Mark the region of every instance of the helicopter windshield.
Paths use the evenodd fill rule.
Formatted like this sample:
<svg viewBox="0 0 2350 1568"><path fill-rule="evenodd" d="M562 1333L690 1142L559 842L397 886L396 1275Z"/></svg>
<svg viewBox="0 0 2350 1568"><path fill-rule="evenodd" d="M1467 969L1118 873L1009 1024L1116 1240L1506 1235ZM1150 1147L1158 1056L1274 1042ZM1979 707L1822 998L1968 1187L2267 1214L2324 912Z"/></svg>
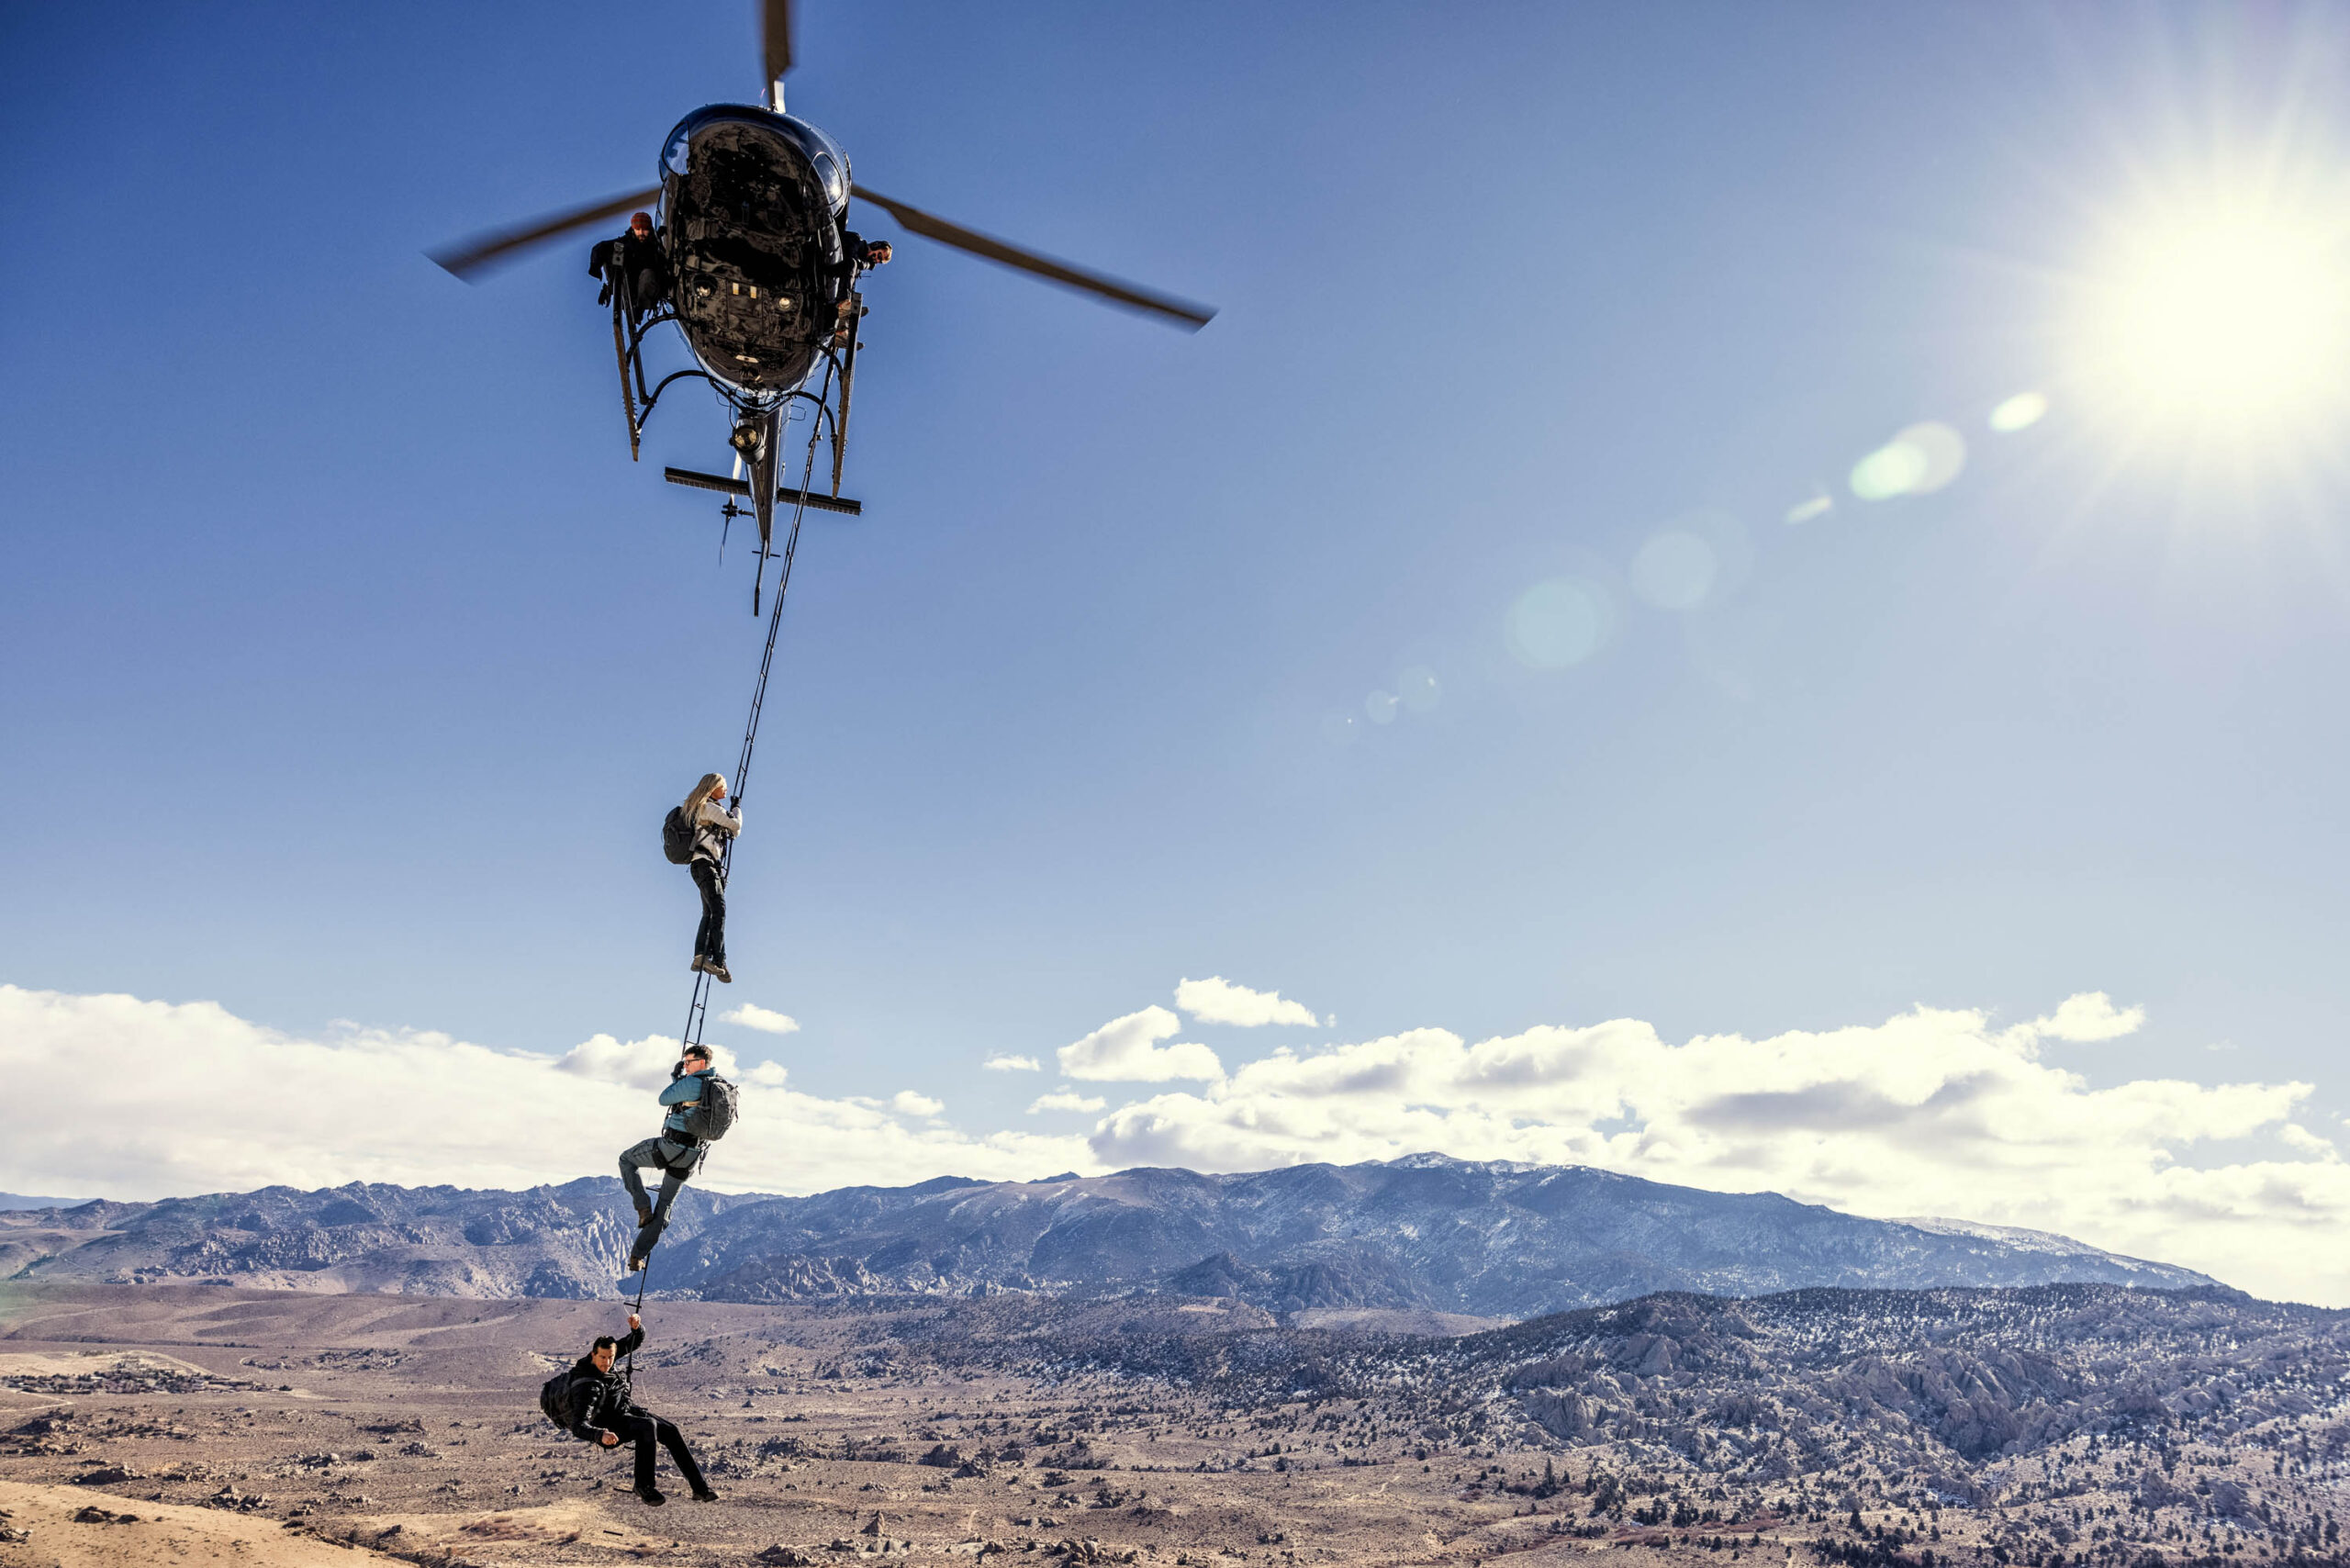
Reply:
<svg viewBox="0 0 2350 1568"><path fill-rule="evenodd" d="M845 211L850 195L851 173L846 152L828 134L806 121L760 109L714 105L690 115L672 130L664 146L661 162L666 177L685 178L690 174L694 139L715 124L733 122L755 124L788 138L808 158L835 217Z"/></svg>
<svg viewBox="0 0 2350 1568"><path fill-rule="evenodd" d="M811 161L835 213L844 208L849 197L850 172L846 154L830 136L810 123L786 116L784 122Z"/></svg>

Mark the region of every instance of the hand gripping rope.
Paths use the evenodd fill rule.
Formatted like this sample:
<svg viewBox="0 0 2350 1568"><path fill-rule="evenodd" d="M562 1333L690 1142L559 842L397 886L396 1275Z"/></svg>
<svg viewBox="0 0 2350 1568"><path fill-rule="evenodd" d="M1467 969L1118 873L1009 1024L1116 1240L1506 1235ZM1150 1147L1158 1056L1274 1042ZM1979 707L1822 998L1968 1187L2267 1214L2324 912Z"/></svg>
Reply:
<svg viewBox="0 0 2350 1568"><path fill-rule="evenodd" d="M802 521L804 517L822 420L812 420L802 479L781 554L782 564L733 781L738 808L744 797ZM698 970L680 1047L700 1045L712 979L706 971ZM640 1283L632 1312L640 1316L650 1276L651 1249L639 1273ZM734 840L729 837L720 865L721 885L730 872ZM629 1376L633 1377L633 1351L629 1357Z"/></svg>

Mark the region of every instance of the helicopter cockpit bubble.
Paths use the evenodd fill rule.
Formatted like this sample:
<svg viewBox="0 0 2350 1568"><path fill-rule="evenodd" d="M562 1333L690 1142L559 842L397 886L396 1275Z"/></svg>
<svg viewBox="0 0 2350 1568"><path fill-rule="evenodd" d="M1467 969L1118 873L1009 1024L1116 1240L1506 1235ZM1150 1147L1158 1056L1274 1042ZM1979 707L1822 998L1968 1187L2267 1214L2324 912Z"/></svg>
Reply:
<svg viewBox="0 0 2350 1568"><path fill-rule="evenodd" d="M845 151L826 133L811 123L785 115L781 124L811 160L836 216L845 209L850 195L850 166Z"/></svg>
<svg viewBox="0 0 2350 1568"><path fill-rule="evenodd" d="M845 211L851 194L851 166L844 149L825 132L807 121L767 110L733 106L717 106L691 115L673 129L664 147L661 162L666 174L682 179L690 173L691 141L713 118L755 119L782 133L807 156L818 177L836 219Z"/></svg>

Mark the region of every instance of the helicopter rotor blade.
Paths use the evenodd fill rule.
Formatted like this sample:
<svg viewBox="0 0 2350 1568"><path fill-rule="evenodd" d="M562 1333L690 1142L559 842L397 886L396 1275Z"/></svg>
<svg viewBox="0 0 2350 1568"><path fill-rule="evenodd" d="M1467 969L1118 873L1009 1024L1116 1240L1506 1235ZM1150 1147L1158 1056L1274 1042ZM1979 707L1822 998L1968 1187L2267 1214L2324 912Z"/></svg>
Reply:
<svg viewBox="0 0 2350 1568"><path fill-rule="evenodd" d="M468 282L488 266L536 243L557 238L587 225L651 205L662 193L658 185L587 206L537 218L516 226L478 233L448 246L426 252L430 259L458 278Z"/></svg>
<svg viewBox="0 0 2350 1568"><path fill-rule="evenodd" d="M762 40L765 80L771 107L780 112L782 108L778 85L792 67L792 20L790 0L762 0Z"/></svg>
<svg viewBox="0 0 2350 1568"><path fill-rule="evenodd" d="M881 208L912 233L1157 318L1195 332L1215 317L1215 309L1025 251L856 185L851 194Z"/></svg>

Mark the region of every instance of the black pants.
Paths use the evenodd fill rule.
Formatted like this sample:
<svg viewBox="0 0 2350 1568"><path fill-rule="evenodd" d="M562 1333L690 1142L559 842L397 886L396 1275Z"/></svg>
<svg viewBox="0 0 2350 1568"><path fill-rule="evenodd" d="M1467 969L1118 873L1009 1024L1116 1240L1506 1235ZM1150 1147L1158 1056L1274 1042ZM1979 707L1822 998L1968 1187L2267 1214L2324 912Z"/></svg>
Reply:
<svg viewBox="0 0 2350 1568"><path fill-rule="evenodd" d="M723 931L726 910L726 902L722 877L715 862L697 857L690 864L690 873L701 897L703 913L696 937L694 955L722 967L726 967Z"/></svg>
<svg viewBox="0 0 2350 1568"><path fill-rule="evenodd" d="M635 1443L634 1484L640 1491L655 1486L657 1444L666 1448L676 1467L693 1491L702 1491L707 1484L679 1429L673 1423L633 1406L611 1424L623 1441Z"/></svg>

